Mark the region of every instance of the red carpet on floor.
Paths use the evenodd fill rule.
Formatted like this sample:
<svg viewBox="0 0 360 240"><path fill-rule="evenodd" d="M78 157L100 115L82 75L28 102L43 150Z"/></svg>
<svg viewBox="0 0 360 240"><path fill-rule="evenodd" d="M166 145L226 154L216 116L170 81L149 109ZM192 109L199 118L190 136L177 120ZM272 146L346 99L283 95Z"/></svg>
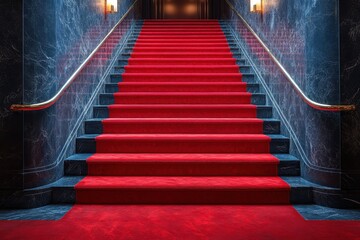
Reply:
<svg viewBox="0 0 360 240"><path fill-rule="evenodd" d="M62 219L58 221L0 221L0 239L5 240L19 239L24 240L73 239L82 240L98 239L115 240L150 240L154 239L161 240L236 240L240 239L253 240L337 240L360 239L360 221L305 221L292 206L279 206L253 205L243 206L233 205L229 206L219 205L214 206L168 205L163 206L155 205L75 205L69 213Z"/></svg>

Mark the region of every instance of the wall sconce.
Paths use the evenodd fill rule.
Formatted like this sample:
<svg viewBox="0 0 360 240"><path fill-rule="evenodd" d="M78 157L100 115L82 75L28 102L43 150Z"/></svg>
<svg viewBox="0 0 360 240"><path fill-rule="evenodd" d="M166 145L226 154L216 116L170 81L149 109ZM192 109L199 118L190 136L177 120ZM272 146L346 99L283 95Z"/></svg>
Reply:
<svg viewBox="0 0 360 240"><path fill-rule="evenodd" d="M108 13L116 13L118 10L118 0L105 0L105 12Z"/></svg>
<svg viewBox="0 0 360 240"><path fill-rule="evenodd" d="M262 13L263 9L263 0L250 0L250 12L257 13Z"/></svg>

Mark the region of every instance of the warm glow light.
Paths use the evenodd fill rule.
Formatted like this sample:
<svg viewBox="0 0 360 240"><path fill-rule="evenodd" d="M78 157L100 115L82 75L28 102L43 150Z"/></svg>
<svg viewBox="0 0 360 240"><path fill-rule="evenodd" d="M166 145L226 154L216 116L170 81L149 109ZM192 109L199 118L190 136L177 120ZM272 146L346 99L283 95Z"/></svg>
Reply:
<svg viewBox="0 0 360 240"><path fill-rule="evenodd" d="M116 13L118 10L118 0L106 0L106 11L109 13Z"/></svg>
<svg viewBox="0 0 360 240"><path fill-rule="evenodd" d="M195 14L197 11L197 6L194 4L187 4L185 8L185 12L188 14Z"/></svg>
<svg viewBox="0 0 360 240"><path fill-rule="evenodd" d="M171 14L171 15L176 13L176 7L172 4L166 4L165 7L165 11L167 14Z"/></svg>
<svg viewBox="0 0 360 240"><path fill-rule="evenodd" d="M250 12L262 12L262 0L250 0Z"/></svg>

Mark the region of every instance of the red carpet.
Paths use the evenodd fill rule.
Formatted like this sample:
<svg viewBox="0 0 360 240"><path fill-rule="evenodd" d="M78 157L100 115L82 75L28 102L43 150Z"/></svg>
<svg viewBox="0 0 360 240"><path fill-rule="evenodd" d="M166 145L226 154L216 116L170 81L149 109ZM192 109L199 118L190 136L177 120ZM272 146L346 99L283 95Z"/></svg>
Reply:
<svg viewBox="0 0 360 240"><path fill-rule="evenodd" d="M77 202L84 204L288 204L290 187L277 174L278 159L270 154L270 138L263 134L263 121L256 118L256 106L251 104L252 94L246 91L246 86L221 27L217 21L145 21L119 85L119 91L114 94L114 104L109 106L109 118L102 121L104 133L96 137L96 153L88 159L88 176L76 185Z"/></svg>
<svg viewBox="0 0 360 240"><path fill-rule="evenodd" d="M62 220L56 221L0 221L0 235L2 240L28 239L35 240L62 239L66 240L73 239L79 240L83 239L140 240L148 239L169 240L200 240L204 239L217 240L253 239L260 240L333 240L360 239L360 223L355 221L306 221L290 206L261 206L257 205L245 206L226 206L222 205L210 206L169 205L165 206L143 205L107 205L76 205Z"/></svg>

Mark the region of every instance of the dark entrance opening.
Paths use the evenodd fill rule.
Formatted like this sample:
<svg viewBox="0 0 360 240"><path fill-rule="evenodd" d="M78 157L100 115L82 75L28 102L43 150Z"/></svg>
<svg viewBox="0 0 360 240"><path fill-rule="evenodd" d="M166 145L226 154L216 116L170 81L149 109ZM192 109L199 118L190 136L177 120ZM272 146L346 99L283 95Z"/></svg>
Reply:
<svg viewBox="0 0 360 240"><path fill-rule="evenodd" d="M217 19L220 14L220 7L219 0L142 0L142 14L144 19Z"/></svg>

